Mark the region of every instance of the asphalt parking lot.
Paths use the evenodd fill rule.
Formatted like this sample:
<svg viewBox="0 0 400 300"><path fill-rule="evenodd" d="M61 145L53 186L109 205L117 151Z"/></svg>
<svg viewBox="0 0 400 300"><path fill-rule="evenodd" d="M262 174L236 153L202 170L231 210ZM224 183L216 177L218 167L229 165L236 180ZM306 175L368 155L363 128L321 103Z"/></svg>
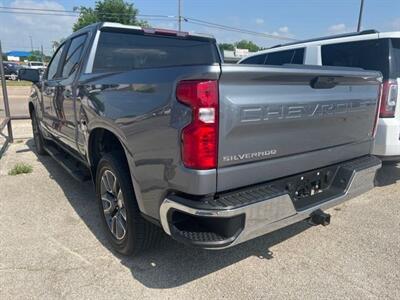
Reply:
<svg viewBox="0 0 400 300"><path fill-rule="evenodd" d="M400 299L400 168L395 165L387 165L378 173L376 189L329 211L332 215L331 225L325 227L317 226L313 227L303 222L227 250L216 252L188 248L165 237L160 247L135 258L120 257L112 252L101 229L93 189L90 183L83 184L75 181L49 157L39 157L35 154L29 121L14 122L17 139L0 161L0 299L57 298L172 298L176 299L199 298L267 298L356 299L375 298ZM9 177L8 172L18 161L33 165L33 173Z"/></svg>
<svg viewBox="0 0 400 300"><path fill-rule="evenodd" d="M12 116L16 116L29 115L27 100L28 96L30 92L31 88L30 86L7 86L10 108L10 112ZM0 87L0 119L4 114L4 106L3 99L2 90ZM7 84L10 85L10 81L7 81Z"/></svg>

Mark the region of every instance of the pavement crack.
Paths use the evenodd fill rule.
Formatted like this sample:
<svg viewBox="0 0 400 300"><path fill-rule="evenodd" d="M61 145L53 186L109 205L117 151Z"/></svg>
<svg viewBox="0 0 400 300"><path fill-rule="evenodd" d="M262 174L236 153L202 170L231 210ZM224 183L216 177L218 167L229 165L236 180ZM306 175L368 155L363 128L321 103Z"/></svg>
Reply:
<svg viewBox="0 0 400 300"><path fill-rule="evenodd" d="M88 260L78 253L69 248L61 243L59 241L52 237L48 237L48 239L54 243L66 252L77 258L86 264L91 266L93 264L88 261Z"/></svg>

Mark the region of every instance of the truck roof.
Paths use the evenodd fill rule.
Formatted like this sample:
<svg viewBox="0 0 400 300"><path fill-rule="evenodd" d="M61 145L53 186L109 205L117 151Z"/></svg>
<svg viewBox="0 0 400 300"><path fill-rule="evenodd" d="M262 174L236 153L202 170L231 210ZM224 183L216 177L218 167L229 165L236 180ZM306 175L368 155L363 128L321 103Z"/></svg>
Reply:
<svg viewBox="0 0 400 300"><path fill-rule="evenodd" d="M279 44L266 49L254 53L241 59L239 63L248 58L251 57L267 53L271 53L280 51L289 50L300 48L304 48L314 46L320 46L328 44L342 43L355 41L368 40L387 38L400 38L400 31L386 32L380 32L376 30L363 30L365 31L335 35L320 37L283 44Z"/></svg>
<svg viewBox="0 0 400 300"><path fill-rule="evenodd" d="M174 36L189 37L195 37L207 39L215 41L215 37L213 35L202 33L193 32L189 32L174 30L163 28L150 28L132 25L125 25L120 23L110 22L99 22L87 26L77 31L72 35L79 35L82 31L86 31L91 28L95 28L99 30L103 28L110 28L130 30L138 31L142 31L148 34L157 34Z"/></svg>
<svg viewBox="0 0 400 300"><path fill-rule="evenodd" d="M359 32L354 32L341 34L326 36L309 39L305 40L297 41L289 43L282 44L278 44L271 47L269 49L280 47L306 43L319 41L326 40L341 38L348 37L357 36L362 35L379 33L379 31L372 29L368 30L366 30Z"/></svg>

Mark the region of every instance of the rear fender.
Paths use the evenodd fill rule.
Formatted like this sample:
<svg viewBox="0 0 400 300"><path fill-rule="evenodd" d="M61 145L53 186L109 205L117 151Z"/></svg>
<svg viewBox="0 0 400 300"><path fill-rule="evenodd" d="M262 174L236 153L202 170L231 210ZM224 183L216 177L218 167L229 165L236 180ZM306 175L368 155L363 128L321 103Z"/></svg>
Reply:
<svg viewBox="0 0 400 300"><path fill-rule="evenodd" d="M110 132L118 139L124 150L124 153L127 160L130 174L134 190L135 195L140 211L146 214L146 210L144 205L140 188L140 185L139 185L135 175L136 171L136 166L135 162L134 155L129 149L127 145L126 139L122 132L117 128L112 127L107 124L98 122L90 124L90 129L88 129L88 137L85 144L86 152L86 159L91 166L92 159L91 154L89 150L89 146L91 134L95 129L102 129L106 130ZM93 175L92 178L96 178Z"/></svg>

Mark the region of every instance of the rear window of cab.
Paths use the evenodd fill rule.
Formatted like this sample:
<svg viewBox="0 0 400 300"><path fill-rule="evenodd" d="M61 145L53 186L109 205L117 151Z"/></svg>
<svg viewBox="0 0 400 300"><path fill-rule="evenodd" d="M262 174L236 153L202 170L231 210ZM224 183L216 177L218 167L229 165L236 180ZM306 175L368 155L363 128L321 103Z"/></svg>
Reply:
<svg viewBox="0 0 400 300"><path fill-rule="evenodd" d="M175 37L156 35L147 35L125 32L101 31L93 66L93 73L104 72L127 71L136 69L153 68L194 65L212 65L220 62L219 56L216 45L213 41L205 39L196 39Z"/></svg>

